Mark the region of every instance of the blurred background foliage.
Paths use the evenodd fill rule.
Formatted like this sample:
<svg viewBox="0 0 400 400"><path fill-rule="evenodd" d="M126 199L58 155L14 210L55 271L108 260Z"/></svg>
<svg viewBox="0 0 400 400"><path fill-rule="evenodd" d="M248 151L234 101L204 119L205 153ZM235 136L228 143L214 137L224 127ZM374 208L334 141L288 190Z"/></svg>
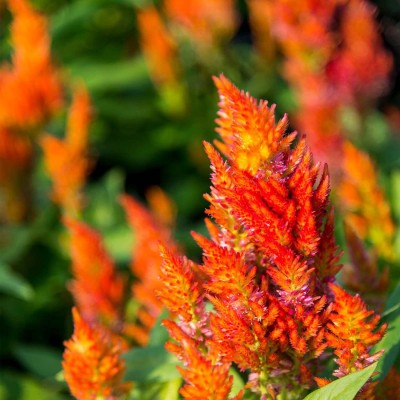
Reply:
<svg viewBox="0 0 400 400"><path fill-rule="evenodd" d="M128 192L143 200L149 187L161 186L174 201L177 209L176 238L190 257L199 258L199 251L188 233L192 229L203 232L204 209L208 206L202 195L209 190L209 164L202 147L202 140L212 141L216 136L214 131L217 106L217 96L211 77L222 72L239 87L250 92L254 97L268 99L270 103L277 103L277 116L295 109L296 102L291 89L279 73L281 66L279 54L270 62L263 62L253 50L246 1L237 2L239 27L235 35L204 58L187 42L183 41L178 50L181 66L180 89L160 91L153 83L140 47L136 10L152 1L145 0L33 0L32 5L49 17L53 59L61 70L64 81L83 82L90 93L95 115L90 129L90 152L93 163L86 191L85 221L102 232L108 248L121 270L128 269L133 238L118 200L120 193ZM29 223L8 225L0 228L0 313L1 323L0 362L0 399L9 400L57 399L68 398L65 384L55 378L61 370L62 343L71 335L71 296L66 287L70 275L68 254L60 248L63 238L59 209L49 201L50 184L40 160L34 171L36 213ZM379 178L388 195L395 219L400 220L400 116L389 111L400 108L400 4L398 0L376 0L385 45L394 56L395 66L392 73L389 91L379 99L378 107L362 121L363 137L358 144L372 155L379 169ZM3 6L0 11L0 61L9 60L12 52L8 30L11 16ZM62 110L45 126L44 131L60 137L64 137L66 113ZM349 109L342 118L349 131L359 131L361 123L356 114ZM339 226L338 233L343 248L342 232ZM399 235L396 243L400 247Z"/></svg>

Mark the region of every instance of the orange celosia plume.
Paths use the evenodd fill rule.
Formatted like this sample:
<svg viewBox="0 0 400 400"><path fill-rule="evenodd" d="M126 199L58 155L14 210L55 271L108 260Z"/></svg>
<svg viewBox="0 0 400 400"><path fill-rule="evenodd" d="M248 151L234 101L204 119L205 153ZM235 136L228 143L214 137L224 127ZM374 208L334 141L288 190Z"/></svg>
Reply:
<svg viewBox="0 0 400 400"><path fill-rule="evenodd" d="M11 66L6 65L0 68L0 125L8 127L16 127L21 128L32 127L42 123L47 117L55 112L62 105L62 91L59 76L51 62L50 49L50 41L46 19L34 10L26 0L8 0L8 4L14 18L11 29L11 38L14 48L14 52Z"/></svg>
<svg viewBox="0 0 400 400"><path fill-rule="evenodd" d="M59 76L52 64L50 53L50 41L47 20L30 6L29 2L24 0L9 0L7 3L13 18L10 30L11 42L13 49L11 64L5 63L0 66L0 165L1 169L0 178L0 189L2 200L0 215L0 219L7 222L20 222L28 218L31 214L30 187L31 171L35 155L33 139L40 133L40 126L62 105L62 92Z"/></svg>
<svg viewBox="0 0 400 400"><path fill-rule="evenodd" d="M167 348L178 356L187 368L181 373L190 387L205 364L199 363L198 369L190 360L197 357L196 349L200 349L202 359L223 369L233 363L250 373L247 387L265 399L272 399L289 389L294 398L301 398L314 383L314 378L327 347L332 347L338 356L339 373L345 374L365 367L375 361L379 355L369 355L370 348L383 336L385 326L377 328L379 317L366 310L366 306L358 296L354 297L332 284L340 268L338 248L335 243L333 213L329 207L329 176L326 166L321 172L319 165L314 162L303 137L295 143L296 133L286 134L286 117L275 123L274 107L269 107L265 101L258 102L248 94L240 91L226 77L214 78L220 97L220 106L217 130L223 142L215 142L226 157L226 162L210 143L204 144L213 170L211 193L205 197L211 204L208 212L215 222L206 221L211 240L195 233L194 237L203 251L203 263L197 266L164 250L161 277L164 287L159 290L159 295L168 309L178 315L178 322L164 321L175 343L168 344ZM343 342L354 356L350 359L342 347ZM206 312L205 299L213 305L213 311ZM194 272L197 268L203 274L200 281ZM351 308L358 313L356 319L351 319ZM226 399L230 395L227 389L220 399ZM183 390L184 398L191 398L190 393ZM371 384L363 393L373 390Z"/></svg>
<svg viewBox="0 0 400 400"><path fill-rule="evenodd" d="M64 376L72 395L79 400L93 400L100 399L117 400L122 398L130 388L130 384L121 382L125 371L125 363L122 357L122 349L121 345L116 338L112 336L106 331L98 327L93 327L84 320L75 307L72 311L74 322L74 333L71 339L65 342L65 349L63 357L63 364Z"/></svg>
<svg viewBox="0 0 400 400"><path fill-rule="evenodd" d="M87 158L87 153L88 137L91 112L90 99L88 93L83 87L79 87L75 92L68 119L66 138L62 140L49 135L45 136L41 141L44 153L46 168L53 182L53 200L60 205L66 214L75 215L78 213L81 207L81 190L85 182L89 167L89 162Z"/></svg>
<svg viewBox="0 0 400 400"><path fill-rule="evenodd" d="M345 142L344 147L343 176L338 191L338 195L344 215L344 219L360 238L364 240L368 240L379 256L389 261L393 261L395 256L393 246L395 231L395 227L391 215L389 206L383 191L379 186L378 179L375 166L369 156L358 149L349 142Z"/></svg>
<svg viewBox="0 0 400 400"><path fill-rule="evenodd" d="M159 13L155 7L148 7L143 9L138 10L137 15L138 27L140 34L142 50L148 64L154 82L159 85L174 85L177 81L176 50L176 46L174 41L163 22Z"/></svg>
<svg viewBox="0 0 400 400"><path fill-rule="evenodd" d="M132 258L131 269L137 280L132 287L133 298L141 304L137 318L139 324L131 324L126 326L126 333L131 335L141 344L145 344L148 339L148 335L162 309L162 303L156 295L156 290L163 284L158 280L162 261L159 250L159 245L162 244L176 253L178 250L177 245L173 242L170 227L173 219L174 212L172 203L160 189L153 188L150 194L151 203L157 207L161 206L164 211L162 216L159 218L155 212L152 213L137 201L131 197L126 195L120 199L127 215L128 220L135 234L135 244L133 249Z"/></svg>
<svg viewBox="0 0 400 400"><path fill-rule="evenodd" d="M65 223L69 231L71 238L71 243L72 271L74 278L70 285L70 289L75 299L75 302L84 320L94 326L102 326L108 328L113 332L120 332L122 329L122 309L124 302L125 287L124 280L116 270L113 262L107 253L102 243L101 236L96 232L83 223L68 219Z"/></svg>
<svg viewBox="0 0 400 400"><path fill-rule="evenodd" d="M250 15L257 13L265 15L273 33L284 53L284 74L294 90L298 104L298 109L294 118L297 125L307 136L314 153L319 159L328 160L333 171L340 168L336 159L341 156L341 142L346 132L341 120L341 113L346 106L364 110L386 89L392 64L391 56L383 47L377 24L374 19L374 8L366 0L343 1L306 0L302 1L293 0L263 1L249 0ZM263 32L260 18L253 18L249 21L254 24L253 30L259 43L262 39L256 36Z"/></svg>
<svg viewBox="0 0 400 400"><path fill-rule="evenodd" d="M207 341L208 334L206 326L208 315L205 311L202 291L200 283L196 281L193 269L194 263L183 257L176 256L165 248L160 248L163 259L160 277L164 283L157 291L159 297L170 312L178 315L180 323L167 320L162 322L175 342L166 344L166 348L177 356L184 363L184 368L177 367L186 381L180 392L185 399L197 400L206 399L224 400L228 399L233 380L229 373L230 362L224 361L221 353ZM239 393L234 399L240 400L243 393Z"/></svg>
<svg viewBox="0 0 400 400"><path fill-rule="evenodd" d="M164 0L164 6L167 14L171 21L181 26L193 41L200 47L204 46L207 47L215 44L231 36L236 28L237 22L233 0L211 0L207 1L195 0L190 1L178 0Z"/></svg>

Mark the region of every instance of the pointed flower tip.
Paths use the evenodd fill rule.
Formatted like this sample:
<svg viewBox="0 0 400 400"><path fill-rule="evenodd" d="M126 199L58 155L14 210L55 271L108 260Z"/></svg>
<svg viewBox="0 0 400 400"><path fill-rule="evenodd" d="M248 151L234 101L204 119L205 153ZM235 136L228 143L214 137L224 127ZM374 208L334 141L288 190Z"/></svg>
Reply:
<svg viewBox="0 0 400 400"><path fill-rule="evenodd" d="M223 83L223 82L228 80L227 79L224 75L225 74L221 73L217 76L218 75L213 75L212 78L214 82L217 87Z"/></svg>

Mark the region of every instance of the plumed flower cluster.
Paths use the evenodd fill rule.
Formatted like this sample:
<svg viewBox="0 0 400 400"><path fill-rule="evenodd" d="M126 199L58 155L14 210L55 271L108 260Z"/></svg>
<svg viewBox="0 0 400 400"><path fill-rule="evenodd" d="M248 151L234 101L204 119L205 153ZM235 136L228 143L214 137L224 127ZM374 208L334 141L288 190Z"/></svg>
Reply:
<svg viewBox="0 0 400 400"><path fill-rule="evenodd" d="M29 218L31 213L30 200L30 179L35 156L33 140L40 133L40 127L62 105L62 93L59 75L52 63L50 52L50 38L48 32L48 24L46 18L34 10L27 0L7 0L7 4L12 16L12 22L10 30L10 40L13 50L11 63L3 63L0 68L0 195L2 199L0 207L0 221L10 223L17 223Z"/></svg>
<svg viewBox="0 0 400 400"><path fill-rule="evenodd" d="M66 131L66 138L63 140L50 135L47 135L42 138L41 143L43 149L45 166L53 182L53 198L56 203L60 205L65 214L76 216L80 211L82 204L82 195L81 191L84 185L89 168L89 161L87 155L89 127L91 116L91 105L89 95L84 87L80 86L75 91L69 115Z"/></svg>
<svg viewBox="0 0 400 400"><path fill-rule="evenodd" d="M33 127L39 124L62 105L62 91L59 76L51 61L50 50L50 41L46 18L34 10L26 0L8 0L8 5L14 17L11 29L11 38L14 48L12 64L0 67L0 125L11 127L23 128L27 126ZM16 95L16 93L23 93L23 95Z"/></svg>
<svg viewBox="0 0 400 400"><path fill-rule="evenodd" d="M249 372L248 387L265 399L274 399L280 393L290 393L287 398L299 399L312 386L329 348L334 350L339 368L334 375L341 376L371 364L379 355L369 355L370 348L383 336L386 326L378 327L379 317L369 310L358 296L353 297L335 284L335 276L340 269L338 248L335 243L333 213L329 206L329 178L327 168L322 169L314 161L303 137L297 138L297 133L286 133L286 117L275 123L274 107L269 107L265 101L258 102L248 94L239 90L224 76L214 79L219 93L218 132L222 140L215 143L226 159L210 144L204 143L213 170L211 193L205 197L211 203L208 213L215 222L206 221L211 239L192 233L203 252L203 262L199 266L164 249L161 276L164 287L159 290L159 295L168 309L179 317L177 322L164 321L175 342L167 345L184 363L182 374L187 382L180 393L189 400L194 389L205 398L228 398L231 385L228 368L232 364ZM208 372L216 370L214 384L200 366L208 362ZM206 311L205 301L212 303L212 311Z"/></svg>
<svg viewBox="0 0 400 400"><path fill-rule="evenodd" d="M179 45L189 40L202 62L207 64L215 51L222 43L226 43L233 35L238 25L238 19L236 14L235 5L232 0L211 0L207 1L195 0L190 1L174 0L165 0L159 3L159 8L149 5L138 7L137 14L138 27L142 51L148 65L149 71L152 79L161 91L168 99L177 98L177 94L182 95L184 90L181 74L183 68Z"/></svg>
<svg viewBox="0 0 400 400"><path fill-rule="evenodd" d="M95 328L86 322L81 316L76 308L73 309L74 329L74 333L71 339L65 342L66 351L65 349L63 364L64 376L74 397L81 400L98 400L102 399L115 400L124 398L131 385L122 383L122 379L125 371L125 363L122 358L122 345L119 339L100 327Z"/></svg>
<svg viewBox="0 0 400 400"><path fill-rule="evenodd" d="M140 305L136 318L136 323L129 323L124 326L125 333L134 338L139 344L143 345L147 343L149 333L161 311L163 306L162 302L156 295L156 290L163 284L158 280L162 261L159 249L160 242L178 254L178 247L174 242L172 238L171 226L174 219L174 207L171 201L160 188L153 187L148 194L151 211L130 196L126 195L122 196L121 201L126 213L128 222L135 233L135 242L132 251L131 271L137 279L132 286L132 296Z"/></svg>
<svg viewBox="0 0 400 400"><path fill-rule="evenodd" d="M362 240L368 240L379 256L388 261L393 261L395 257L394 245L395 227L391 214L390 208L383 191L379 186L378 177L375 166L370 157L366 154L359 150L349 142L345 142L343 150L343 176L338 191L338 195L345 220Z"/></svg>
<svg viewBox="0 0 400 400"><path fill-rule="evenodd" d="M375 9L367 0L354 0L350 1L338 0L329 1L319 0L307 0L303 1L287 0L269 1L249 0L250 15L258 15L252 19L256 42L263 42L264 29L258 26L265 20L271 29L272 35L277 41L284 54L284 74L294 91L299 105L294 120L301 131L306 133L315 154L319 159L328 160L333 170L338 168L337 157L341 150L341 141L346 132L341 121L342 107L354 107L358 109L366 109L387 87L392 60L388 52L384 49L377 24L374 18Z"/></svg>
<svg viewBox="0 0 400 400"><path fill-rule="evenodd" d="M121 275L117 272L113 261L107 252L102 241L101 235L82 222L79 222L72 219L66 219L65 224L70 234L70 252L72 260L72 270L74 279L71 283L70 288L80 313L85 321L93 326L103 326L107 328L112 332L119 333L122 329L122 309L124 301L125 283Z"/></svg>

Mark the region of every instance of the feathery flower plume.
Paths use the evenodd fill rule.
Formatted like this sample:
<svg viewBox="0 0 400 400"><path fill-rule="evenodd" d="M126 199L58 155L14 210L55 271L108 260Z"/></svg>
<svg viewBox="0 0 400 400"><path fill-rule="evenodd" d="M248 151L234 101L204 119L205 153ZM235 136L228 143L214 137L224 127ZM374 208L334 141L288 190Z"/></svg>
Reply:
<svg viewBox="0 0 400 400"><path fill-rule="evenodd" d="M384 194L378 183L378 179L375 166L369 156L358 149L347 141L344 146L343 176L338 191L338 195L343 212L345 220L361 239L369 241L379 256L389 261L393 261L395 257L393 245L395 231L395 227L390 212L390 208Z"/></svg>
<svg viewBox="0 0 400 400"><path fill-rule="evenodd" d="M329 178L326 166L321 173L319 164L315 164L303 137L295 144L296 133L286 134L287 117L275 123L274 107L269 107L265 101L258 102L248 94L239 90L225 77L214 78L220 96L217 129L222 141L215 144L226 157L226 162L211 144L204 143L213 170L211 193L205 197L211 204L208 212L215 222L206 221L211 240L194 233L194 237L203 250L203 264L196 267L203 273L201 283L196 279L190 261L173 257L164 250L161 277L164 287L160 293L167 307L179 316L177 322L165 321L171 335L177 342L189 342L187 347L177 344L169 344L167 348L185 362L195 343L213 363L234 364L250 373L246 387L259 394L263 400L274 399L281 393L290 393L293 399L301 398L312 385L321 365L321 357L328 345L337 351L340 370L344 375L355 369L363 369L379 356L369 356L370 347L382 337L386 326L376 329L379 318L366 310L360 299L338 289L333 283L340 268L338 248L335 243L333 213L329 208ZM348 360L342 355L339 341L332 340L338 332L334 329L340 317L340 306L350 315L350 303L360 313L360 322L349 320L355 330L341 330L341 340L355 346L357 353L353 360ZM204 298L214 306L210 314L204 311Z"/></svg>
<svg viewBox="0 0 400 400"><path fill-rule="evenodd" d="M128 195L122 196L121 201L127 215L128 220L135 234L135 244L132 250L132 258L131 269L137 280L132 286L132 292L134 299L140 302L141 306L137 314L138 323L134 324L126 324L125 330L128 335L133 336L136 341L143 345L147 343L149 333L162 309L162 303L156 295L156 291L162 284L158 278L160 271L162 260L159 250L159 245L161 243L175 253L179 252L177 246L173 241L170 229L174 212L172 203L160 189L153 189L150 196L152 202L161 205L164 211L163 216L166 220L160 219L155 212L151 212L137 201Z"/></svg>
<svg viewBox="0 0 400 400"><path fill-rule="evenodd" d="M175 85L177 81L176 56L176 46L174 41L163 22L159 13L155 7L150 6L137 11L138 28L140 33L141 41L140 41L142 50L147 62L152 78L157 85L165 86L166 85Z"/></svg>
<svg viewBox="0 0 400 400"><path fill-rule="evenodd" d="M363 369L375 362L384 351L371 355L369 353L370 348L380 340L385 332L387 324L384 324L378 327L380 317L372 311L368 311L365 304L358 295L353 296L346 292L337 285L331 284L330 287L335 297L326 336L328 346L334 349L334 352L337 357L335 360L339 367L333 374L334 376L341 377L355 371ZM373 390L377 382L373 383L369 381L363 387L358 395L357 399L374 399Z"/></svg>
<svg viewBox="0 0 400 400"><path fill-rule="evenodd" d="M237 24L237 19L234 6L234 1L230 0L211 0L207 1L195 0L190 1L178 0L164 0L164 6L167 14L171 21L181 27L193 42L200 48L214 46L230 37L235 31Z"/></svg>
<svg viewBox="0 0 400 400"><path fill-rule="evenodd" d="M122 400L126 395L130 387L130 383L123 383L122 380L125 370L125 363L122 357L122 347L115 336L110 335L109 332L98 327L94 327L87 323L81 316L76 308L73 308L74 332L72 338L64 343L66 348L64 352L62 365L64 372L64 376L72 395L78 400Z"/></svg>
<svg viewBox="0 0 400 400"><path fill-rule="evenodd" d="M162 247L161 252L163 259L160 277L165 284L158 289L157 294L170 312L178 316L178 323L167 319L162 322L175 342L166 344L167 350L175 354L185 367L177 367L185 381L185 385L181 388L180 393L185 399L196 400L206 399L225 400L229 398L233 380L229 373L230 362L223 361L222 355L209 339L209 331L207 327L209 315L205 310L204 295L200 283L195 279L194 264L184 257L179 257ZM232 399L240 400L243 394L240 393Z"/></svg>
<svg viewBox="0 0 400 400"><path fill-rule="evenodd" d="M82 222L75 221L71 219L66 219L65 224L69 231L72 262L72 270L74 278L70 285L70 289L74 297L76 304L83 319L92 326L102 326L116 333L120 332L122 328L122 308L124 300L124 280L117 272L113 263L106 251L102 243L101 236Z"/></svg>
<svg viewBox="0 0 400 400"><path fill-rule="evenodd" d="M276 37L286 59L284 63L284 74L294 90L298 103L298 110L294 118L299 129L306 133L314 153L320 159L331 161L332 170L336 168L336 160L341 151L341 143L345 130L341 121L342 107L351 107L364 110L387 88L389 74L392 67L392 60L389 54L383 47L377 24L374 19L375 8L364 0L345 1L341 0L326 1L322 0L307 0L303 1L289 0L267 1L260 3L256 1L249 1L250 15L256 12L274 16L269 19L273 36ZM258 25L258 20L253 18L254 30L256 34L262 30Z"/></svg>
<svg viewBox="0 0 400 400"><path fill-rule="evenodd" d="M7 127L15 127L23 129L39 125L59 108L62 103L62 91L59 76L51 62L50 47L50 41L47 22L44 16L35 11L26 0L8 0L8 5L14 17L11 29L11 38L14 48L14 52L11 66L6 65L0 68L0 125Z"/></svg>
<svg viewBox="0 0 400 400"><path fill-rule="evenodd" d="M46 19L32 8L27 0L8 0L7 3L13 17L11 28L11 42L13 47L12 64L0 64L0 165L1 169L0 186L2 201L0 215L0 219L9 222L21 222L29 217L31 209L30 194L31 180L31 167L34 162L34 152L32 140L40 131L40 125L59 108L62 102L62 92L58 74L52 65L50 53L50 41Z"/></svg>
<svg viewBox="0 0 400 400"><path fill-rule="evenodd" d="M75 92L68 119L66 138L62 140L47 134L41 141L44 153L45 163L46 168L53 182L53 200L62 207L64 213L68 215L76 215L81 208L82 199L81 194L89 168L89 162L87 158L87 153L88 137L91 112L90 98L85 88L81 85Z"/></svg>
<svg viewBox="0 0 400 400"><path fill-rule="evenodd" d="M269 61L273 58L276 45L271 30L271 25L273 16L271 6L264 0L248 0L249 21L251 26L255 47L258 54L262 59Z"/></svg>

